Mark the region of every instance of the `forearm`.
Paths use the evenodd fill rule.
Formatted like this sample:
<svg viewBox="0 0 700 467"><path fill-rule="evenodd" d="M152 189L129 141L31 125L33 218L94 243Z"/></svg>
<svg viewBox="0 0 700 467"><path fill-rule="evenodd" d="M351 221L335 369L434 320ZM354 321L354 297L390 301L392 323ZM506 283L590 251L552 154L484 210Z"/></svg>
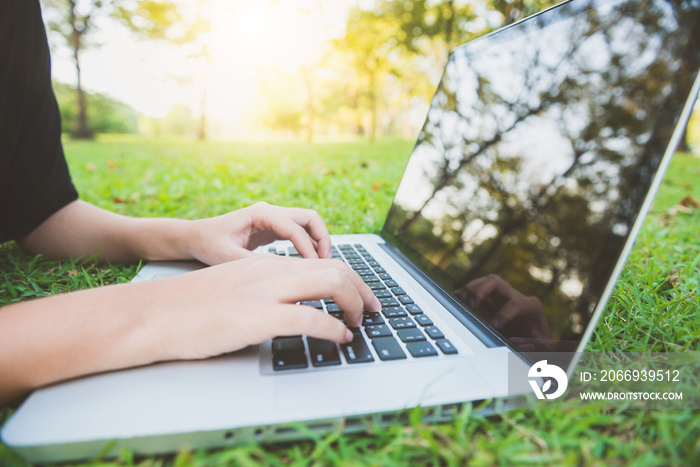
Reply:
<svg viewBox="0 0 700 467"><path fill-rule="evenodd" d="M378 312L382 307L372 291L354 271L338 260L281 258L273 255L258 255L189 273L146 282L115 285L20 303L0 309L0 406L37 387L83 375L175 359L200 359L238 350L278 336L306 335L339 343L351 342L353 335L344 323L357 328L363 320L363 310ZM310 306L296 305L298 301L319 299L331 296L344 312L345 323Z"/></svg>
<svg viewBox="0 0 700 467"><path fill-rule="evenodd" d="M126 284L93 289L19 303L0 309L0 405L17 398L29 391L40 386L86 374L146 364L166 358L162 346L156 338L159 334L157 325L158 311L157 304L148 292L148 284Z"/></svg>
<svg viewBox="0 0 700 467"><path fill-rule="evenodd" d="M87 258L97 254L97 260L117 263L132 263L141 260L161 260L192 259L186 247L188 240L195 232L191 221L175 219L145 219L132 218L107 211L81 201L76 201L64 207L48 219L30 234L19 242L22 248L30 254L42 254L50 258L61 259L82 257Z"/></svg>

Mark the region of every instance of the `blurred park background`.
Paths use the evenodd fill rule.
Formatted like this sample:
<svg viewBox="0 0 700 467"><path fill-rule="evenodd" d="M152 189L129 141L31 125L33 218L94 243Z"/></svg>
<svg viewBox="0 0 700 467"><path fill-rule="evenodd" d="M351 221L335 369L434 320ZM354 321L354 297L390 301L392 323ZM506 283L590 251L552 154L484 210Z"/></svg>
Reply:
<svg viewBox="0 0 700 467"><path fill-rule="evenodd" d="M63 118L66 156L82 200L126 215L196 218L216 215L260 201L318 209L332 233L379 232L451 48L552 5L550 0L186 0L41 0L51 48L54 85ZM698 465L700 411L690 408L683 410L631 410L623 403L616 407L546 411L516 410L488 418L466 406L450 423L433 426L422 422L419 411L408 425L374 426L363 436L342 436L340 431L302 443L274 447L256 444L210 452L183 451L173 456L140 458L125 449L115 461L92 460L88 465L114 466L309 465ZM695 152L683 148L674 157L648 217L588 347L588 351L679 352L700 349L700 316L697 305L700 286L700 122L697 111L685 138ZM0 244L0 306L27 299L131 280L137 266L95 265L84 258L60 262L22 254L16 243ZM0 466L24 466L23 462L0 443ZM13 411L1 409L0 426Z"/></svg>
<svg viewBox="0 0 700 467"><path fill-rule="evenodd" d="M457 46L557 3L550 0L351 0L41 0L52 51L54 86L61 110L65 134L77 139L90 139L100 134L138 135L149 139L245 140L250 141L332 141L389 136L413 140L420 129L450 51Z"/></svg>

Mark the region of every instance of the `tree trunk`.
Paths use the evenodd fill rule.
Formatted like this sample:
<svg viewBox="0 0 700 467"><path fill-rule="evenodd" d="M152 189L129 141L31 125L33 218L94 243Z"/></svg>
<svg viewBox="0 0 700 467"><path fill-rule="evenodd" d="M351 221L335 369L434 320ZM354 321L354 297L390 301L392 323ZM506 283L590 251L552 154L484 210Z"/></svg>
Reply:
<svg viewBox="0 0 700 467"><path fill-rule="evenodd" d="M448 17L446 22L445 29L446 42L449 50L451 51L453 46L452 45L452 40L454 24L454 18L455 14L454 7L454 0L449 0L447 3Z"/></svg>
<svg viewBox="0 0 700 467"><path fill-rule="evenodd" d="M311 70L304 65L302 68L302 76L307 93L306 106L306 113L307 117L306 122L306 142L310 144L313 140L313 127L315 116L315 110L313 104L313 85L312 81Z"/></svg>
<svg viewBox="0 0 700 467"><path fill-rule="evenodd" d="M691 146L689 144L687 134L687 125L683 132L681 139L678 146L677 151L682 152L691 152L692 150Z"/></svg>
<svg viewBox="0 0 700 467"><path fill-rule="evenodd" d="M73 132L72 136L77 139L92 139L94 136L88 125L87 118L87 105L82 85L80 61L81 39L81 32L77 27L75 16L75 5L73 2L71 11L71 15L73 47L73 55L76 73L77 82L76 86L77 108L77 124Z"/></svg>
<svg viewBox="0 0 700 467"><path fill-rule="evenodd" d="M207 121L206 113L207 95L207 89L206 76L202 87L201 100L201 111L198 128L198 140L203 141L207 139L206 125Z"/></svg>
<svg viewBox="0 0 700 467"><path fill-rule="evenodd" d="M375 141L376 134L377 116L377 102L375 72L369 72L369 90L370 116L371 118L369 132L369 138L371 142Z"/></svg>

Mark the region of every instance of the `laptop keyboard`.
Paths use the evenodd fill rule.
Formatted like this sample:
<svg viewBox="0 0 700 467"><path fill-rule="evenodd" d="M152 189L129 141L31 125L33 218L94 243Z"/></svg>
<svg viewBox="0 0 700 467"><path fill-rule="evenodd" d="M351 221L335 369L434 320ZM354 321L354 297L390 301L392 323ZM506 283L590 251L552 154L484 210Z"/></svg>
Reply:
<svg viewBox="0 0 700 467"><path fill-rule="evenodd" d="M350 328L355 338L349 343L340 345L327 340L301 336L279 337L272 340L272 367L274 371L298 370L313 367L317 368L344 365L367 364L375 362L374 354L382 361L403 360L411 358L423 358L458 354L457 350L432 321L401 287L380 265L361 244L342 244L332 247L333 258L343 260L358 273L379 299L383 309L378 313L364 312L361 328ZM323 300L305 301L300 303L323 311L343 321L343 310L329 297ZM293 246L286 249L271 247L267 251L279 255L300 256Z"/></svg>

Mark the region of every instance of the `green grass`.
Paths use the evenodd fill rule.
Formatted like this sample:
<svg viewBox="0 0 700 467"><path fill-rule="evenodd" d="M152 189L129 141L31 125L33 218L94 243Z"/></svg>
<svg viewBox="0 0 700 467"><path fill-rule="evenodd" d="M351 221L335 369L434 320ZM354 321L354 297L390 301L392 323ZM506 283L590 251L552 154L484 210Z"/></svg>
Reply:
<svg viewBox="0 0 700 467"><path fill-rule="evenodd" d="M201 217L219 214L261 200L277 204L317 208L333 233L360 231L379 232L413 143L396 140L382 140L377 143L281 144L127 142L67 142L66 149L73 176L82 198L105 208L131 215ZM541 411L517 410L487 418L466 407L450 424L423 425L418 412L413 412L410 424L387 428L373 427L367 435L345 436L335 433L323 438L280 446L252 445L216 451L184 452L164 457L134 458L128 451L118 459L90 465L165 465L188 466L233 465L461 465L468 463L475 465L696 465L700 449L700 412L690 409L673 411L625 410L623 406L616 409ZM700 208L676 208L686 196L700 201L700 159L689 154L678 154L673 160L659 194L589 346L589 350L642 351L700 350L700 317L698 309L700 282ZM96 266L78 262L55 262L23 255L13 243L0 246L0 267L4 277L0 284L0 304L110 283L129 281L137 268L133 266ZM0 465L22 465L4 446L0 445Z"/></svg>

